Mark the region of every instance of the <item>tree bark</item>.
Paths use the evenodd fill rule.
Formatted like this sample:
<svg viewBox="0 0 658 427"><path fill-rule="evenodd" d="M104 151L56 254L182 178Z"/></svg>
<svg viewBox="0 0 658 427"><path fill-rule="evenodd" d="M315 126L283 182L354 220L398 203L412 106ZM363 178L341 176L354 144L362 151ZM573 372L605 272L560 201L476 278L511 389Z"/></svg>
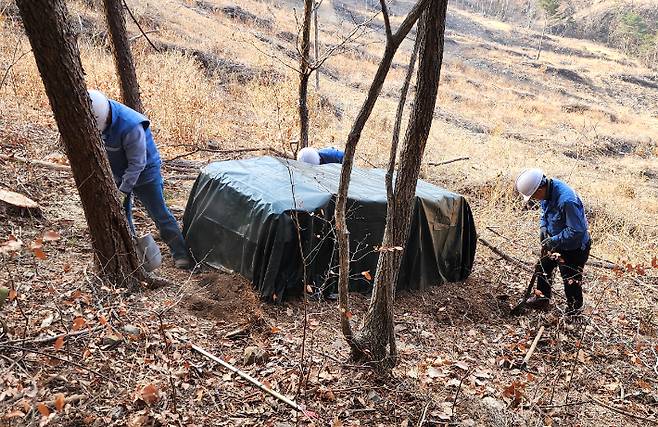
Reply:
<svg viewBox="0 0 658 427"><path fill-rule="evenodd" d="M316 62L320 60L319 57L319 38L318 15L318 10L321 4L316 3L314 7L313 13L314 21L314 59ZM315 71L315 89L318 93L320 88L319 77L319 73L317 69Z"/></svg>
<svg viewBox="0 0 658 427"><path fill-rule="evenodd" d="M342 332L351 348L354 358L360 358L364 355L354 338L349 318L349 304L348 299L350 247L349 242L349 232L346 221L346 208L350 177L354 162L355 151L363 129L373 109L391 65L394 56L399 46L416 22L430 0L419 0L409 13L398 29L396 33L392 34L385 1L381 0L382 12L386 27L387 40L385 50L367 95L348 136L337 195L335 215L337 240L339 249L339 278L338 282L339 298L339 307Z"/></svg>
<svg viewBox="0 0 658 427"><path fill-rule="evenodd" d="M304 12L302 28L302 37L300 45L300 72L299 95L300 140L299 148L304 148L308 146L309 116L307 101L309 79L311 70L310 67L310 40L311 22L314 0L304 0Z"/></svg>
<svg viewBox="0 0 658 427"><path fill-rule="evenodd" d="M102 275L117 285L133 287L139 284L139 266L131 236L117 197L108 196L117 192L95 122L86 88L75 32L70 26L66 7L63 0L17 0L24 27L30 41L38 69L41 75L58 128L65 146L88 225L97 264Z"/></svg>
<svg viewBox="0 0 658 427"><path fill-rule="evenodd" d="M104 6L104 10L112 42L112 50L114 57L116 70L119 77L121 89L121 94L124 104L139 112L144 111L140 96L140 92L133 59L126 31L125 16L121 0L103 0Z"/></svg>
<svg viewBox="0 0 658 427"><path fill-rule="evenodd" d="M415 192L422 159L432 122L438 89L443 52L447 0L432 0L422 15L417 34L419 38L419 62L416 94L400 157L400 163L395 181L395 188L393 202L389 207L392 211L387 217L383 241L374 282L374 289L369 308L364 320L364 325L356 339L357 347L361 348L370 360L380 367L390 367L396 359L390 358L395 348L393 328L393 303L395 288L404 251L393 249L406 246L415 202Z"/></svg>
<svg viewBox="0 0 658 427"><path fill-rule="evenodd" d="M385 181L387 196L387 213L386 219L387 223L392 222L392 219L395 215L395 192L393 186L393 175L395 171L395 167L398 148L400 131L405 104L414 69L420 44L421 38L417 37L409 62L407 73L402 88L397 110L393 132L388 168L385 177ZM389 335L389 357L392 365L396 365L397 356L397 352L394 333L394 319L393 306L395 291L394 285L389 293L386 288L386 297L387 305L390 309L389 314L385 320L386 322ZM381 254L378 263L382 258ZM376 278L375 283L379 283Z"/></svg>

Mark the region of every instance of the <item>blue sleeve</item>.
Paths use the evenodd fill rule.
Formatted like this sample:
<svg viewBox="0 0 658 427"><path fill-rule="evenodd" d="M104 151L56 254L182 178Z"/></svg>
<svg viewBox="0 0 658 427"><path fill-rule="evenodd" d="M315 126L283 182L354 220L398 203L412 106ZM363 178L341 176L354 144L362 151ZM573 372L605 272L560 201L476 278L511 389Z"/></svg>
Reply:
<svg viewBox="0 0 658 427"><path fill-rule="evenodd" d="M572 246L580 242L587 231L587 225L583 213L576 203L571 201L569 201L564 203L563 210L565 217L565 223L566 227L557 235L552 237L555 246Z"/></svg>
<svg viewBox="0 0 658 427"><path fill-rule="evenodd" d="M544 204L540 204L540 229L546 227L547 227L547 222L545 214L546 211L543 205Z"/></svg>
<svg viewBox="0 0 658 427"><path fill-rule="evenodd" d="M344 156L344 152L340 150L333 147L327 147L318 150L318 154L320 155L321 160L321 164L334 163L342 163Z"/></svg>
<svg viewBox="0 0 658 427"><path fill-rule="evenodd" d="M145 168L147 161L145 134L143 126L140 124L135 127L123 137L122 142L123 147L128 163L128 165L123 175L119 189L125 193L131 193L141 173Z"/></svg>

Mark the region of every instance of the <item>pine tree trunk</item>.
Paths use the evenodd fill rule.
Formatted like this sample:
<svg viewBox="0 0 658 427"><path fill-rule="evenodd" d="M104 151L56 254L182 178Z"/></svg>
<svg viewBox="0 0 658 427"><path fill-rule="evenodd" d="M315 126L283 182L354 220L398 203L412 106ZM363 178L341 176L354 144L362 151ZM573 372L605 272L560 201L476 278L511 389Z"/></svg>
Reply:
<svg viewBox="0 0 658 427"><path fill-rule="evenodd" d="M447 0L432 0L423 14L419 23L418 35L421 39L419 43L419 61L416 94L400 157L400 163L395 181L394 201L391 214L387 216L382 248L404 247L408 238L412 215L415 204L415 192L421 163L432 122L438 89L443 52ZM393 307L394 293L404 251L394 250L382 250L379 257L372 299L361 330L356 338L357 346L378 366L389 367L394 360L389 352L395 348L393 328Z"/></svg>
<svg viewBox="0 0 658 427"><path fill-rule="evenodd" d="M36 62L44 84L57 125L66 149L87 222L100 273L107 279L118 285L129 287L138 286L139 268L131 236L117 197L113 196L117 191L91 110L90 102L83 76L83 72L75 32L70 26L66 7L63 0L17 0L24 27L30 41Z"/></svg>
<svg viewBox="0 0 658 427"><path fill-rule="evenodd" d="M112 41L112 51L114 56L117 75L119 76L121 88L121 94L124 104L139 112L143 112L143 106L141 102L139 86L137 78L132 54L127 36L124 11L121 0L104 0L104 9L107 22Z"/></svg>
<svg viewBox="0 0 658 427"><path fill-rule="evenodd" d="M300 62L299 104L300 130L300 139L299 148L303 148L308 146L309 119L309 115L307 103L308 86L310 74L309 68L311 22L313 7L313 0L304 0L304 12L302 28L302 38L300 48L301 57Z"/></svg>

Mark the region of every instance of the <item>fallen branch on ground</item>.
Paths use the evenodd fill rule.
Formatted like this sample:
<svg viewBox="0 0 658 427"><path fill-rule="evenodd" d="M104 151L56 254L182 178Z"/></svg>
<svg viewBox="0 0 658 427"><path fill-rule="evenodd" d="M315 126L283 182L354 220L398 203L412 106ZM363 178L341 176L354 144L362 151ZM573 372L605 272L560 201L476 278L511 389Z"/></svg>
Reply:
<svg viewBox="0 0 658 427"><path fill-rule="evenodd" d="M71 172L70 166L49 162L37 160L32 160L17 156L0 154L0 160L13 161L25 164L38 166L50 169Z"/></svg>
<svg viewBox="0 0 658 427"><path fill-rule="evenodd" d="M421 427L423 426L425 422L428 409L431 402L429 401L428 401L423 410L422 415L417 425L417 427Z"/></svg>
<svg viewBox="0 0 658 427"><path fill-rule="evenodd" d="M172 162L172 161L201 152L206 152L224 154L233 154L250 152L263 151L268 151L278 155L279 156L285 158L289 158L289 156L281 151L269 146L264 147L248 148L226 149L201 148L197 148L192 151L175 156L169 159L164 160L164 163Z"/></svg>
<svg viewBox="0 0 658 427"><path fill-rule="evenodd" d="M198 175L193 175L190 174L186 175L176 175L168 177L167 178L168 182L170 180L196 180L198 177Z"/></svg>
<svg viewBox="0 0 658 427"><path fill-rule="evenodd" d="M438 166L452 163L460 161L468 160L471 158L469 157L460 157L440 162L428 162L427 164L431 166Z"/></svg>
<svg viewBox="0 0 658 427"><path fill-rule="evenodd" d="M607 404L597 399L590 395L589 394L589 399L593 402L600 406L608 409L620 414L636 419L645 421L653 424L658 426L658 420L652 419L631 413L626 411Z"/></svg>
<svg viewBox="0 0 658 427"><path fill-rule="evenodd" d="M491 250L502 258L515 265L527 271L532 272L532 268L524 262L518 259L507 254L484 239L478 236L478 240L485 246Z"/></svg>
<svg viewBox="0 0 658 427"><path fill-rule="evenodd" d="M192 349L207 358L215 362L228 369L258 388L290 406L295 410L300 412L310 418L314 416L313 413L304 409L287 397L269 388L259 381L232 365L218 357L213 355L202 348L193 344L190 344Z"/></svg>
<svg viewBox="0 0 658 427"><path fill-rule="evenodd" d="M115 384L119 384L116 380L111 378L92 369L71 360L66 359L56 356L52 354L32 349L0 343L0 348L9 349L37 354L46 357L61 361L72 365L80 369L82 369Z"/></svg>
<svg viewBox="0 0 658 427"><path fill-rule="evenodd" d="M535 350L537 345L543 334L545 327L542 325L539 330L536 336L531 345L531 346L523 360L522 365L522 366L526 367L531 357Z"/></svg>
<svg viewBox="0 0 658 427"><path fill-rule="evenodd" d="M492 245L482 238L478 238L484 245L503 258L512 263L520 266L531 272L531 266L527 263L510 255L505 254L502 250ZM613 270L618 269L623 269L623 267L619 265L606 261L587 261L586 265L594 267ZM485 227L495 234L513 243L510 239L489 227ZM533 254L537 256L541 256L539 251L532 251Z"/></svg>
<svg viewBox="0 0 658 427"><path fill-rule="evenodd" d="M22 339L5 342L1 344L12 345L24 345L31 344L36 345L47 344L55 341L60 338L71 338L87 334L103 329L103 326L96 326L95 328L89 329L68 333L63 333L58 335L41 338L30 340Z"/></svg>

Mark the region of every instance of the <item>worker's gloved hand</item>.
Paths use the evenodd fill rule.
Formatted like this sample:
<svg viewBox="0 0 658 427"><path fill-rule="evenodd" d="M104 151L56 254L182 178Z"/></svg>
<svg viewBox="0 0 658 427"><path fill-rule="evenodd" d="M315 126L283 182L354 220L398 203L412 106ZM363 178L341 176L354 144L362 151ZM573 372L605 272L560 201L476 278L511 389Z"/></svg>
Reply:
<svg viewBox="0 0 658 427"><path fill-rule="evenodd" d="M540 230L540 242L542 242L546 239L551 237L548 232L547 227L541 227Z"/></svg>
<svg viewBox="0 0 658 427"><path fill-rule="evenodd" d="M554 243L551 237L546 237L548 238L543 239L541 243L542 251L550 252L554 250L555 248Z"/></svg>

